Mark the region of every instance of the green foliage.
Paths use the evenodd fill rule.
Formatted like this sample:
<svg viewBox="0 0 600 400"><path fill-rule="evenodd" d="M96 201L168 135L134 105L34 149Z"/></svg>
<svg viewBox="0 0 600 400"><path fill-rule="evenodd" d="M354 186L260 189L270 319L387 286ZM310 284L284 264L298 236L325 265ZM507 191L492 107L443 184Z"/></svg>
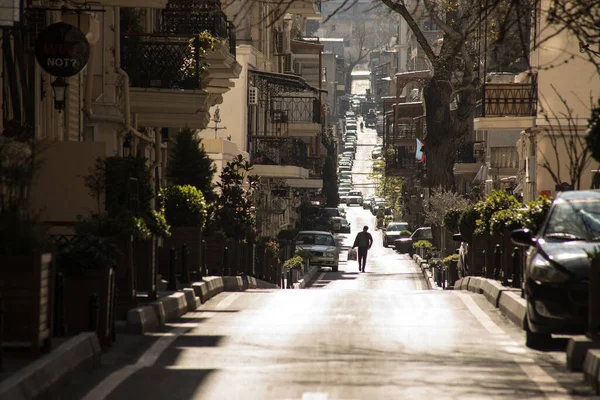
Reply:
<svg viewBox="0 0 600 400"><path fill-rule="evenodd" d="M446 214L449 210L457 210L462 211L469 205L468 200L458 193L443 189L441 186L436 189L432 189L428 202L423 203L425 222L434 226L439 226L443 225L443 221Z"/></svg>
<svg viewBox="0 0 600 400"><path fill-rule="evenodd" d="M479 214L479 218L477 221L477 228L476 232L482 233L485 232L490 232L490 227L492 220L492 216L497 212L501 210L512 209L516 209L522 207L522 204L512 195L510 195L504 191L499 190L495 190L483 200L475 204L475 209Z"/></svg>
<svg viewBox="0 0 600 400"><path fill-rule="evenodd" d="M459 231L459 222L460 218L464 211L465 210L451 209L445 213L443 218L442 225L452 232L456 232Z"/></svg>
<svg viewBox="0 0 600 400"><path fill-rule="evenodd" d="M385 216L384 215L383 224L384 222L384 227L388 225L391 222L393 222L393 216L389 215Z"/></svg>
<svg viewBox="0 0 600 400"><path fill-rule="evenodd" d="M164 208L167 223L173 226L188 227L201 227L205 225L207 214L207 206L203 194L196 187L189 185L174 185L160 189L159 199L161 204L161 208Z"/></svg>
<svg viewBox="0 0 600 400"><path fill-rule="evenodd" d="M80 217L76 226L77 232L85 233L105 238L109 237L128 236L132 236L136 239L145 240L150 238L152 233L143 218L137 217L130 212L125 210L115 216L108 213L93 213L84 218Z"/></svg>
<svg viewBox="0 0 600 400"><path fill-rule="evenodd" d="M153 235L164 237L170 237L171 235L170 229L171 227L167 221L164 208L159 209L161 210L152 210L148 218L147 223L148 228Z"/></svg>
<svg viewBox="0 0 600 400"><path fill-rule="evenodd" d="M477 227L477 220L481 217L474 205L470 205L463 211L459 219L458 225L460 234L466 242L472 242L472 238L475 231Z"/></svg>
<svg viewBox="0 0 600 400"><path fill-rule="evenodd" d="M407 238L411 236L412 234L412 232L408 230L402 230L399 235L400 235L400 238Z"/></svg>
<svg viewBox="0 0 600 400"><path fill-rule="evenodd" d="M121 253L115 243L105 238L100 237L87 232L78 232L75 238L71 241L60 246L57 251L57 264L59 269L68 276L76 276L88 270L98 270L107 268L116 267Z"/></svg>
<svg viewBox="0 0 600 400"><path fill-rule="evenodd" d="M312 254L310 250L304 249L299 249L295 251L295 255L298 256L299 256L305 260L309 260L311 258Z"/></svg>
<svg viewBox="0 0 600 400"><path fill-rule="evenodd" d="M537 200L532 201L527 204L526 209L523 214L523 226L531 231L533 235L536 235L541 227L544 221L552 203L552 200L544 196L540 196Z"/></svg>
<svg viewBox="0 0 600 400"><path fill-rule="evenodd" d="M216 167L202 145L201 139L197 137L191 129L186 128L177 134L176 141L170 153L166 173L168 181L174 185L190 185L195 187L202 192L206 201L210 203L216 199L216 195L214 191L213 178L216 172Z"/></svg>
<svg viewBox="0 0 600 400"><path fill-rule="evenodd" d="M250 163L239 154L223 168L220 175L220 181L216 184L220 191L220 195L215 203L213 215L208 226L209 231L222 230L229 238L242 240L252 238L255 233L255 217L254 206L252 202L252 194L256 189L259 177L250 175L251 167Z"/></svg>
<svg viewBox="0 0 600 400"><path fill-rule="evenodd" d="M0 256L12 256L29 255L35 252L42 252L48 250L50 246L49 238L46 227L33 218L24 219L16 212L8 212L0 213Z"/></svg>
<svg viewBox="0 0 600 400"><path fill-rule="evenodd" d="M426 240L420 240L413 244L413 249L418 249L433 250L434 248L433 244L430 242Z"/></svg>
<svg viewBox="0 0 600 400"><path fill-rule="evenodd" d="M588 122L588 134L586 137L586 141L591 153L591 155L596 161L600 162L600 99L597 107L592 110L592 114Z"/></svg>
<svg viewBox="0 0 600 400"><path fill-rule="evenodd" d="M304 265L304 260L301 256L295 255L289 259L284 262L282 268L289 269L302 269Z"/></svg>
<svg viewBox="0 0 600 400"><path fill-rule="evenodd" d="M442 260L443 264L447 266L450 266L451 262L458 262L460 257L458 254L453 254L446 257Z"/></svg>
<svg viewBox="0 0 600 400"><path fill-rule="evenodd" d="M600 246L595 246L590 252L586 251L587 256L590 261L600 260Z"/></svg>
<svg viewBox="0 0 600 400"><path fill-rule="evenodd" d="M493 214L491 219L490 226L490 234L502 234L504 231L504 229L514 230L523 227L523 220L524 214L523 210L514 208L512 209L508 209L500 210Z"/></svg>

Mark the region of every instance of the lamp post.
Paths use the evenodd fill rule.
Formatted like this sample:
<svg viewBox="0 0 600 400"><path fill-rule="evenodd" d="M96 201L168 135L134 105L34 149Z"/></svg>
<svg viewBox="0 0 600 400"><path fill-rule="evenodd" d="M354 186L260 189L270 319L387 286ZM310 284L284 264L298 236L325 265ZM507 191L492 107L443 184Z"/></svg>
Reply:
<svg viewBox="0 0 600 400"><path fill-rule="evenodd" d="M131 137L130 135L126 135L123 142L123 157L127 157L131 156Z"/></svg>
<svg viewBox="0 0 600 400"><path fill-rule="evenodd" d="M51 85L53 91L54 99L54 108L60 112L65 108L66 98L66 94L68 86L69 86L63 77L59 77L53 81Z"/></svg>

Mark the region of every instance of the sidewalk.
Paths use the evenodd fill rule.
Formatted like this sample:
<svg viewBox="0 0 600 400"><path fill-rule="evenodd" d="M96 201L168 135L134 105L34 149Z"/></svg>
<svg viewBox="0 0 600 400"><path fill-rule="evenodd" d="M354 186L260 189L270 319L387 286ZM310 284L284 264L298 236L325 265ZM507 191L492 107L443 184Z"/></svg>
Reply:
<svg viewBox="0 0 600 400"><path fill-rule="evenodd" d="M0 383L0 400L28 400L40 397L52 398L52 392L76 372L83 369L91 372L102 356L102 352L97 335L93 332L83 332L73 337L54 342L59 344L49 353L36 358L10 359L6 363ZM158 300L142 305L129 311L126 321L116 321L117 331L140 335L163 328L165 324L177 319L189 311L193 311L203 303L220 293L226 291L243 291L249 289L279 289L277 285L265 282L249 276L235 276L231 277L207 277L175 292L169 292L160 287ZM296 284L298 288L303 287L305 277Z"/></svg>
<svg viewBox="0 0 600 400"><path fill-rule="evenodd" d="M457 280L454 285L453 290L464 290L483 295L488 301L502 312L509 320L522 329L526 329L527 302L521 295L521 290L504 286L498 281L481 277L471 276ZM600 342L595 342L583 335L570 337L566 350L566 368L573 372L582 372L584 380L590 385L597 395L600 395ZM430 289L441 290L435 283L429 267L419 256L415 255L413 259L422 271Z"/></svg>

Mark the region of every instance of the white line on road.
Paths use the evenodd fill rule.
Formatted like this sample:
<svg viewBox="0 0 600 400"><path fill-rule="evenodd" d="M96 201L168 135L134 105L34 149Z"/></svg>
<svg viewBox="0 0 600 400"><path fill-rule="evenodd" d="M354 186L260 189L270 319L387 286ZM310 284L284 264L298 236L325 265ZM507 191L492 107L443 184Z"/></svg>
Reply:
<svg viewBox="0 0 600 400"><path fill-rule="evenodd" d="M508 354L513 354L513 360L539 388L547 398L556 399L571 399L566 389L561 386L558 382L532 360L517 356L515 353L521 354L527 351L521 347L518 351L514 346L505 346L504 349ZM485 329L492 335L497 336L502 336L507 335L502 328L497 325L476 303L470 295L466 293L454 292Z"/></svg>
<svg viewBox="0 0 600 400"><path fill-rule="evenodd" d="M153 366L164 351L179 337L198 325L198 323L185 323L160 337L150 348L148 348L135 364L128 365L114 372L108 376L89 392L82 400L97 400L104 399L128 378L136 372L143 368ZM231 305L240 295L240 293L231 293L215 304L214 309L225 309ZM202 317L212 317L217 313L211 312L202 313Z"/></svg>

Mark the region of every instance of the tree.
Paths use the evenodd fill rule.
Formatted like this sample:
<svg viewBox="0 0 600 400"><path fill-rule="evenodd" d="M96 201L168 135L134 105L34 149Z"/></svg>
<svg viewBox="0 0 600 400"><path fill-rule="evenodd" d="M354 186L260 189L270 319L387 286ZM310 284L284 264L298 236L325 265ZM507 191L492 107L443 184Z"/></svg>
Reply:
<svg viewBox="0 0 600 400"><path fill-rule="evenodd" d="M333 130L332 126L329 126L322 139L322 144L327 148L327 154L323 168L323 187L322 191L326 201L327 207L337 207L339 203L338 186L338 180L336 168L337 164L335 157L335 147L336 143L333 137Z"/></svg>
<svg viewBox="0 0 600 400"><path fill-rule="evenodd" d="M256 188L258 183L258 177L249 174L251 170L251 164L240 155L229 161L221 172L219 182L217 183L220 193L216 201L212 217L209 222L209 231L214 231L221 230L227 237L238 240L247 239L253 237L255 226L255 218L254 205L252 201L252 195Z"/></svg>
<svg viewBox="0 0 600 400"><path fill-rule="evenodd" d="M566 100L554 89L560 99L565 110L559 113L554 110L540 110L546 123L542 129L541 140L549 140L552 151L549 155L546 151L539 149L540 140L538 140L538 149L537 153L541 155L542 159L540 166L549 173L556 186L566 181L576 190L580 190L582 175L587 171L592 154L586 134L579 129L578 116L574 115L573 111L568 105ZM566 168L566 174L562 173Z"/></svg>
<svg viewBox="0 0 600 400"><path fill-rule="evenodd" d="M216 199L216 195L214 191L213 177L216 172L216 168L213 161L208 155L202 146L201 139L197 137L191 129L186 128L177 134L175 145L171 151L166 173L167 177L171 184L176 185L190 185L195 187L202 192L206 201L210 203Z"/></svg>
<svg viewBox="0 0 600 400"><path fill-rule="evenodd" d="M587 143L590 149L591 155L596 161L600 162L600 100L597 107L592 110L592 115L588 122L588 136L586 137Z"/></svg>

